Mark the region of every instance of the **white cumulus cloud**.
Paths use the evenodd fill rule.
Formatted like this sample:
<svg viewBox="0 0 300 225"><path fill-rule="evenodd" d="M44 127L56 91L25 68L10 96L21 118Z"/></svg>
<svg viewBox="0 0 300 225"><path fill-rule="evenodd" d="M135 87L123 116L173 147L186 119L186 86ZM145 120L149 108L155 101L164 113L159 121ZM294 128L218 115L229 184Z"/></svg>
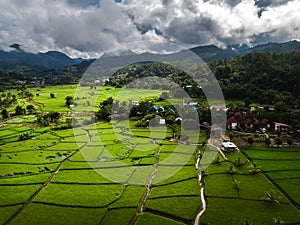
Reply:
<svg viewBox="0 0 300 225"><path fill-rule="evenodd" d="M174 43L187 47L212 44L222 46L237 44L254 44L275 41L281 42L300 38L299 20L300 0L124 0L118 3L112 0L90 0L86 1L78 0L29 0L20 2L16 0L0 0L1 11L0 18L0 48L6 50L13 43L21 44L25 50L35 52L53 50L63 51L73 57L95 57L105 52L120 46L124 46L128 43L137 43L136 51L148 50L153 51L170 51L178 49L170 44L164 50L159 43L169 42ZM135 44L129 44L130 48L134 48Z"/></svg>

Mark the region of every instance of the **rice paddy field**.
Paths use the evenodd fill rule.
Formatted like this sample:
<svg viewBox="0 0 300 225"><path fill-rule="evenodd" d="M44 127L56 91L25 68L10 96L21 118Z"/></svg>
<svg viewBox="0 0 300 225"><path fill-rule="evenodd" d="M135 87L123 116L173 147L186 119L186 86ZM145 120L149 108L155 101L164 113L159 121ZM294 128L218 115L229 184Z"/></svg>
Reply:
<svg viewBox="0 0 300 225"><path fill-rule="evenodd" d="M299 149L294 148L290 149L276 149L270 148L259 147L245 150L240 153L231 153L228 157L228 161L220 162L211 164L207 169L204 179L205 187L205 193L207 201L207 209L202 218L202 224L275 224L274 220L280 218L281 224L300 224L299 201L299 188L296 187L297 177L296 172L299 176L299 169L295 162L293 166L289 162L290 157L294 154L299 156ZM278 151L284 152L284 156L281 163L282 170L287 167L291 168L288 174L283 175L280 169L275 173L276 169L268 163L279 156ZM280 183L281 179L285 180L285 176L290 178L289 182L284 186ZM253 172L254 164L259 167L261 171ZM299 166L299 160L296 157L294 162L298 161ZM295 179L293 181L293 173Z"/></svg>
<svg viewBox="0 0 300 225"><path fill-rule="evenodd" d="M194 167L194 154L186 154L185 152L195 149L188 146L177 147L181 144L167 142L162 139L160 144L158 138L159 128L155 128L156 136L152 137L148 130L134 128L135 134L139 134L139 138L127 138L127 142L131 147L115 142L116 132L107 124L99 124L74 132L77 136L73 136L73 130L53 131L42 134L30 140L13 142L1 145L0 199L1 223L7 224L128 224L134 220L138 224L146 224L142 221L163 221L167 224L191 224L200 206L199 187L196 177L197 173ZM153 181L153 185L143 206L145 212L135 218L138 209L147 191L145 187L149 181L156 160L156 152L160 149L161 155L157 163L157 175ZM175 161L180 156L187 161L186 165L176 165ZM95 131L102 132L101 145L95 136L100 134ZM172 154L172 160L167 158ZM90 134L90 139L86 132Z"/></svg>
<svg viewBox="0 0 300 225"><path fill-rule="evenodd" d="M121 121L101 122L72 129L56 130L52 127L40 128L34 126L35 118L31 116L9 118L2 122L0 129L0 224L12 224L79 225L83 224L100 225L122 225L126 224L149 225L159 224L172 225L194 224L196 216L205 207L204 213L200 216L200 223L204 225L237 225L241 224L264 225L282 224L293 225L300 224L300 190L300 152L299 148L280 148L252 147L238 152L226 153L227 161L219 154L212 163L201 172L205 199L201 198L200 186L198 180L199 171L194 167L199 151L203 152L206 148L201 144L206 141L205 131L197 133L186 131L191 140L187 143L170 142L165 138L172 136L172 131L165 127L140 128L135 126L136 121ZM48 87L40 90L32 89L33 93L39 92L39 97L34 97L34 103L43 112L53 111L66 112L70 110L65 105L65 96L74 95L76 87L72 86ZM110 88L104 91L101 99L91 94L93 90L82 86L77 98L79 110L84 111L87 100L98 102L110 96L117 96L118 90ZM135 92L122 92L121 99L126 100L135 100L151 94L143 89ZM19 136L25 133L31 133L29 140L20 140ZM50 93L55 93L56 99L50 98ZM161 91L157 91L156 95L160 95Z"/></svg>

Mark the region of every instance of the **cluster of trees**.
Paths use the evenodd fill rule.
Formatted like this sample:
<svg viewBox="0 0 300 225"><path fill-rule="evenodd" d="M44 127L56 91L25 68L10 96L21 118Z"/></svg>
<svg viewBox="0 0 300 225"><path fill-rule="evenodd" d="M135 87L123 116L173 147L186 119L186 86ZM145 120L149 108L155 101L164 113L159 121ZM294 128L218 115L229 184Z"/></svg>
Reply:
<svg viewBox="0 0 300 225"><path fill-rule="evenodd" d="M14 105L15 103L16 105L17 99L16 95L11 93L12 92L2 92L0 96L0 109L3 110L9 107Z"/></svg>
<svg viewBox="0 0 300 225"><path fill-rule="evenodd" d="M27 89L26 85L22 85L22 87L17 89L21 92L18 93L18 97L22 98L26 98L30 100L34 99L33 98L33 94Z"/></svg>
<svg viewBox="0 0 300 225"><path fill-rule="evenodd" d="M17 98L15 94L13 94L10 92L2 92L0 99L0 108L5 108L9 107L13 105L17 102Z"/></svg>
<svg viewBox="0 0 300 225"><path fill-rule="evenodd" d="M61 117L61 114L57 112L50 112L46 114L41 115L43 114L37 115L37 121L40 125L41 126L49 126L51 122L52 123L55 123L56 125L57 126Z"/></svg>
<svg viewBox="0 0 300 225"><path fill-rule="evenodd" d="M33 98L33 94L27 89L25 85L24 85L20 88L18 88L19 93L18 91L17 95L16 94L12 94L10 91L4 92L1 93L0 98L0 107L2 118L4 119L8 118L10 114L9 113L7 109L8 108L13 106L16 105L17 101L17 97L18 95L18 98L26 98L30 100L34 99ZM35 113L35 107L32 105L27 105L26 108L21 107L23 106L17 105L15 108L14 115L19 116L17 115L22 115L26 114L26 110L29 114Z"/></svg>
<svg viewBox="0 0 300 225"><path fill-rule="evenodd" d="M100 103L99 108L100 108L98 112L96 113L96 117L98 120L102 120L109 121L111 120L112 107L114 99L111 97L109 97L109 98Z"/></svg>
<svg viewBox="0 0 300 225"><path fill-rule="evenodd" d="M157 62L146 62L148 63L143 63L131 65L121 69L111 77L109 79L106 84L112 86L117 87L121 87L129 84L129 87L141 88L162 89L169 89L175 85L171 83L170 84L170 80L182 87L186 85L196 84L191 77L185 72L180 70L169 64ZM143 78L142 82L135 82L136 80ZM146 82L150 76L151 82ZM157 77L164 78L159 80Z"/></svg>
<svg viewBox="0 0 300 225"><path fill-rule="evenodd" d="M299 104L300 89L298 87L300 83L300 79L299 75L300 71L300 52L294 52L282 54L259 52L254 52L245 55L230 59L213 62L209 65L219 82L226 99L242 99L249 98L253 101L265 104L274 104L278 102L284 102L291 106L295 107L295 104Z"/></svg>
<svg viewBox="0 0 300 225"><path fill-rule="evenodd" d="M298 87L300 83L300 78L298 75L300 72L300 52L282 53L253 52L245 55L236 57L231 59L221 60L209 63L209 67L215 75L220 84L226 99L244 99L248 98L252 101L264 104L274 104L278 102L285 102L287 105L295 107L295 104L299 105L300 90ZM157 89L172 89L172 80L181 87L192 86L193 88L189 90L195 97L204 96L200 89L195 88L196 84L191 76L169 64L154 62L147 62L149 63L131 65L120 70L109 79L107 85L118 87L124 86ZM197 70L204 74L202 77L209 80L209 76L205 76L205 71L201 72L202 68L196 65L191 65L188 70L193 73ZM147 77L151 77L151 82L134 82L135 80ZM154 76L159 77L164 79L158 79Z"/></svg>
<svg viewBox="0 0 300 225"><path fill-rule="evenodd" d="M14 86L17 80L24 80L25 78L25 76L23 74L14 72L10 72L2 71L0 69L0 90L2 91L7 89L7 87L9 87Z"/></svg>

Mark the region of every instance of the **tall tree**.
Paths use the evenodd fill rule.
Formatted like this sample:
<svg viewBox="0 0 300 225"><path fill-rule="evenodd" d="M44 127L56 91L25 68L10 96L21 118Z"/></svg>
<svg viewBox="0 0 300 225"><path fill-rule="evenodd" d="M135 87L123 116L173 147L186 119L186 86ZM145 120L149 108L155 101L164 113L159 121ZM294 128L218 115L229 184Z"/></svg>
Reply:
<svg viewBox="0 0 300 225"><path fill-rule="evenodd" d="M9 117L9 113L8 113L7 109L3 109L1 112L2 118L5 119Z"/></svg>
<svg viewBox="0 0 300 225"><path fill-rule="evenodd" d="M73 97L72 96L68 96L65 98L66 102L65 103L67 107L70 107L73 103Z"/></svg>

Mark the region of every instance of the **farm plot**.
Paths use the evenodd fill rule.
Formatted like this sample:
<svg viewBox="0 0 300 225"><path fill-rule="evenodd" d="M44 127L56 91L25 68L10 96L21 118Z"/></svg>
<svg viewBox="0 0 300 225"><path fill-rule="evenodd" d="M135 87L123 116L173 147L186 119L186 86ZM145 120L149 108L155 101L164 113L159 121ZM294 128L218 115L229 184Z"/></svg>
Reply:
<svg viewBox="0 0 300 225"><path fill-rule="evenodd" d="M55 218L55 224L129 224L134 218L146 191L145 187L154 169L159 148L161 152L161 162L158 161L158 174L153 182L152 193L145 203L146 208L143 214L137 220L139 224L148 217L157 224L163 220L167 224L173 224L191 223L200 206L199 187L196 177L197 172L194 168L194 148L163 140L165 136L170 136L169 132L156 127L152 133L143 128L136 128L131 121L129 125L135 132L130 134L121 122L114 129L111 124L105 123L87 127L83 130L75 130L52 131L39 136L32 140L7 144L2 146L4 151L3 164L11 163L0 171L10 170L15 172L17 168L35 172L2 179L3 187L8 194L17 191L21 194L7 199L7 203L2 208L4 223L10 217L38 190L38 194L24 211L16 217L12 224L34 224L38 223L49 224L52 218ZM54 170L56 174L45 187L40 188L49 178ZM175 211L170 207L169 202L178 206ZM189 166L180 163L184 157ZM60 169L56 171L61 161L64 161ZM182 206L182 202L186 202L185 206L189 204L188 208ZM149 132L147 135L135 135ZM83 141L75 143L78 139ZM43 170L47 167L47 171Z"/></svg>
<svg viewBox="0 0 300 225"><path fill-rule="evenodd" d="M18 141L19 139L20 134L33 131L28 127L24 126L11 126L5 125L1 127L0 128L0 145L1 145L12 142Z"/></svg>
<svg viewBox="0 0 300 225"><path fill-rule="evenodd" d="M62 142L62 137L54 135L47 133L30 140L14 142L0 146L0 163L1 167L0 176L4 178L9 177L22 176L35 174L40 173L49 173L55 169L61 161L68 157L75 152L78 148L77 144L72 142L66 143Z"/></svg>
<svg viewBox="0 0 300 225"><path fill-rule="evenodd" d="M0 179L0 193L1 191L0 200L0 223L2 224L6 222L12 215L16 213L29 198L33 193L35 193L48 178L50 176L47 174L41 174L37 175L34 175L22 177L8 178L4 178Z"/></svg>
<svg viewBox="0 0 300 225"><path fill-rule="evenodd" d="M111 97L118 99L120 101L141 100L141 99L150 95L159 96L162 92L162 90L132 89L125 89L109 87L97 87L97 89L92 89L89 87L82 87L78 85L67 85L63 86L56 86L36 89L36 88L29 89L34 95L34 99L33 104L37 105L38 110L41 110L45 112L55 111L60 112L64 112L71 111L66 107L65 102L66 102L65 98L68 96L73 96L76 103L75 111L77 112L94 111L98 109L99 103L108 98ZM51 92L54 96L54 98L50 97Z"/></svg>
<svg viewBox="0 0 300 225"><path fill-rule="evenodd" d="M59 136L59 133L50 133L41 134L31 139L23 141L18 141L6 144L0 146L0 197L0 209L3 214L1 214L1 224L8 220L30 199L37 194L43 189L43 185L50 180L51 174L59 168L60 163L79 150L76 143L63 143L62 140L64 136ZM17 129L22 132L22 131L28 128L24 127L23 129ZM16 129L13 125L11 129Z"/></svg>
<svg viewBox="0 0 300 225"><path fill-rule="evenodd" d="M300 192L299 188L300 182L300 152L299 148L252 148L244 152L247 154L247 155L261 166L265 174L290 198L299 209L300 207Z"/></svg>
<svg viewBox="0 0 300 225"><path fill-rule="evenodd" d="M229 161L221 161L217 160L208 167L204 177L205 189L205 194L207 202L207 208L201 219L202 224L231 225L251 222L254 224L273 224L273 219L279 217L288 224L298 224L300 220L300 214L297 209L278 187L267 178L264 174L260 172L260 163L256 159L257 164L248 161L242 153L231 153L226 155ZM250 150L247 150L247 155Z"/></svg>

